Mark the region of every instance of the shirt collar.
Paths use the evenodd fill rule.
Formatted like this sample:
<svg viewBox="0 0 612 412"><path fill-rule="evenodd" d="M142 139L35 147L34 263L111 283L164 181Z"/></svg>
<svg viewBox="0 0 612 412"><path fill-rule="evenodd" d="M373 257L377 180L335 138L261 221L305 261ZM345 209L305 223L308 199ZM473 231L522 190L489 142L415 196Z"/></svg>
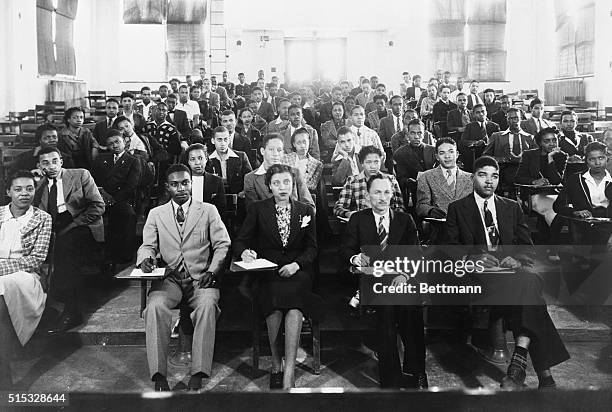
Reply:
<svg viewBox="0 0 612 412"><path fill-rule="evenodd" d="M62 168L56 177L56 182L61 182L63 173L63 168ZM52 182L52 179L47 177L48 182L48 186L51 186Z"/></svg>
<svg viewBox="0 0 612 412"><path fill-rule="evenodd" d="M229 158L233 157L238 158L239 156L230 148L228 148L228 150L227 157ZM220 155L218 153L216 149L210 156L209 154L209 159L215 158L220 159Z"/></svg>
<svg viewBox="0 0 612 412"><path fill-rule="evenodd" d="M179 205L173 200L171 200L172 205L174 210L176 211L179 207L183 207L182 208L185 213L187 213L192 203L192 198L190 197L189 201L183 204L184 205Z"/></svg>
<svg viewBox="0 0 612 412"><path fill-rule="evenodd" d="M374 209L372 209L372 212L376 223L377 225L379 221L381 216L384 216L384 221L386 222L390 222L390 214L389 209L383 214L379 214L374 211Z"/></svg>
<svg viewBox="0 0 612 412"><path fill-rule="evenodd" d="M256 176L257 175L264 175L266 173L266 169L265 169L263 164L254 172Z"/></svg>
<svg viewBox="0 0 612 412"><path fill-rule="evenodd" d="M589 170L582 175L585 179L585 181L593 183L593 184L597 185L595 180L591 174ZM602 183L603 183L607 182L612 183L612 177L608 171L606 170L604 178L602 179Z"/></svg>
<svg viewBox="0 0 612 412"><path fill-rule="evenodd" d="M125 152L125 150L123 151L117 155L113 154L114 159L118 159L122 157Z"/></svg>
<svg viewBox="0 0 612 412"><path fill-rule="evenodd" d="M455 167L448 169L444 168L440 165L439 167L443 175L446 177L446 171L449 170L451 171L451 174L456 176L457 175L457 171L458 169L456 165Z"/></svg>
<svg viewBox="0 0 612 412"><path fill-rule="evenodd" d="M527 136L531 136L530 134L526 132L519 128L518 134L520 135ZM501 132L501 135L506 135L511 133L509 128L504 131Z"/></svg>
<svg viewBox="0 0 612 412"><path fill-rule="evenodd" d="M495 203L494 201L495 195L491 196L490 198L486 199L482 197L475 191L473 192L476 203L479 207L479 210L483 208L485 200L488 202L487 205L488 209L494 209L495 207Z"/></svg>
<svg viewBox="0 0 612 412"><path fill-rule="evenodd" d="M3 214L3 218L2 222L6 222L14 218L14 219L19 220L29 220L29 219L33 214L33 207L31 204L25 214L19 217L14 217L10 209L10 204L4 206L5 210L5 213Z"/></svg>

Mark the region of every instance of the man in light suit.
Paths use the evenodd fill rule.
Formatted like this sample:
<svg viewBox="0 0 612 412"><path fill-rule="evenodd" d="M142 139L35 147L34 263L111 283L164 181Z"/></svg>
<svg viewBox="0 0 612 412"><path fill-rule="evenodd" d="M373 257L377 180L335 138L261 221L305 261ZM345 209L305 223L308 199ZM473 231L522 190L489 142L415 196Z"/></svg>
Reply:
<svg viewBox="0 0 612 412"><path fill-rule="evenodd" d="M201 99L207 101L209 106L216 110L218 113L220 110L220 95L215 92L211 90L211 80L206 78L202 80L202 90Z"/></svg>
<svg viewBox="0 0 612 412"><path fill-rule="evenodd" d="M105 210L105 204L93 178L86 169L64 169L60 152L56 147L46 147L39 152L39 163L44 175L37 188L33 204L50 214L53 220L53 229L56 234L55 249L55 270L49 296L63 306L58 322L51 332L63 332L82 323L82 317L79 311L78 297L82 290L80 267L88 249L93 247L95 240L101 243L104 239L104 230L102 216Z"/></svg>
<svg viewBox="0 0 612 412"><path fill-rule="evenodd" d="M144 313L145 323L147 356L150 372L156 391L168 391L167 370L167 352L170 341L172 311L181 301L185 301L193 310L191 316L194 326L192 350L191 377L188 384L190 390L201 390L203 378L211 375L219 297L218 278L222 271L231 242L227 231L215 206L191 199L191 173L185 165L173 165L168 168L166 176L166 186L171 196L171 201L150 211L143 230L143 243L138 251L136 264L146 273L150 273L156 266L156 256L160 255L167 266L164 278L153 282Z"/></svg>
<svg viewBox="0 0 612 412"><path fill-rule="evenodd" d="M506 185L513 186L519 163L524 150L533 149L538 147L534 141L533 136L521 130L520 125L521 116L519 110L515 108L509 108L506 113L509 128L503 131L494 133L482 154L492 156L499 162L503 162L500 166L501 181Z"/></svg>
<svg viewBox="0 0 612 412"><path fill-rule="evenodd" d="M530 134L534 136L541 130L546 128L550 128L554 126L553 123L543 118L544 112L544 104L539 98L535 98L531 101L530 106L531 118L526 120L521 121L520 125L521 129Z"/></svg>

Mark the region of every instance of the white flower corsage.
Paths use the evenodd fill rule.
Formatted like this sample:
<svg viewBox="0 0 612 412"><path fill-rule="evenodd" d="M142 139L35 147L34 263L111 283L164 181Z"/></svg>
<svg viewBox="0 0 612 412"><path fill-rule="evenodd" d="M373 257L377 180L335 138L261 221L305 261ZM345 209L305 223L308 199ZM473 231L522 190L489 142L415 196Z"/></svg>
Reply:
<svg viewBox="0 0 612 412"><path fill-rule="evenodd" d="M302 217L300 223L301 221L301 228L304 228L308 226L311 220L311 216L307 215L306 215Z"/></svg>

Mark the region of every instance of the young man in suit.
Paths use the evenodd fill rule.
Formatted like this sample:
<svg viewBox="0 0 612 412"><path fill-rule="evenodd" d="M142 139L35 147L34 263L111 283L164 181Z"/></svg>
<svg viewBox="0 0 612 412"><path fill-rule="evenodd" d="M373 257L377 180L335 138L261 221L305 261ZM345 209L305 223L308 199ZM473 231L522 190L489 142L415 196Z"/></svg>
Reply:
<svg viewBox="0 0 612 412"><path fill-rule="evenodd" d="M102 216L105 210L105 204L91 174L86 169L64 169L60 151L53 147L46 147L39 152L39 164L44 176L37 188L33 204L50 214L53 220L53 229L56 234L55 247L55 267L54 276L49 295L57 304L58 309L63 306L57 325L52 328L51 332L64 332L82 323L82 318L79 308L78 298L82 290L82 277L80 268L87 251L94 246L94 240L100 242L104 241L104 230Z"/></svg>
<svg viewBox="0 0 612 412"><path fill-rule="evenodd" d="M487 113L491 115L491 121L498 124L502 131L508 129L507 114L508 110L511 108L511 104L509 96L503 95L500 99L500 105L498 110L492 113L487 107Z"/></svg>
<svg viewBox="0 0 612 412"><path fill-rule="evenodd" d="M516 277L512 280L517 300L516 305L508 307L496 307L490 312L493 322L499 317L511 320L516 339L515 349L506 374L501 383L503 389L518 389L523 387L526 375L527 355L529 354L539 380L539 388L547 388L556 387L549 368L569 359L569 355L548 313L542 294L542 286L537 274L530 269L532 262L530 258L532 243L528 227L519 204L515 201L495 195L499 179L499 166L494 158L483 156L475 161L473 178L474 193L450 204L446 225L450 245L483 246L481 252L472 252L470 260L483 262L485 267L499 267L512 269L518 272ZM523 245L527 247L526 253L516 253L510 255L503 250L503 245ZM482 277L483 287L495 292L495 281Z"/></svg>
<svg viewBox="0 0 612 412"><path fill-rule="evenodd" d="M470 123L470 112L467 108L467 96L463 93L458 93L456 96L456 109L449 111L447 117L447 128L449 137L458 142L467 125Z"/></svg>
<svg viewBox="0 0 612 412"><path fill-rule="evenodd" d="M533 140L533 136L521 130L520 125L521 115L519 110L515 108L509 108L506 112L508 129L493 134L483 152L484 155L493 156L500 164L500 171L502 183L508 186L513 187L518 166L524 150L539 148Z"/></svg>
<svg viewBox="0 0 612 412"><path fill-rule="evenodd" d="M378 130L379 137L386 153L386 166L387 170L392 170L393 164L393 160L392 137L403 130L403 123L402 116L404 99L398 95L396 95L390 98L391 109L387 115L380 120L380 124Z"/></svg>
<svg viewBox="0 0 612 412"><path fill-rule="evenodd" d="M567 171L568 176L579 172L583 173L587 171L587 166L583 163L585 159L585 155L584 151L587 144L594 141L593 137L589 134L576 131L577 120L577 116L574 111L568 110L561 113L561 132L559 144L561 150L569 155Z"/></svg>
<svg viewBox="0 0 612 412"><path fill-rule="evenodd" d="M218 113L221 109L221 105L220 98L219 94L212 90L211 80L205 77L202 81L202 90L201 99L207 101L208 105L214 110Z"/></svg>
<svg viewBox="0 0 612 412"><path fill-rule="evenodd" d="M467 90L464 90L465 80L463 77L458 77L457 76L455 89L452 91L449 97L450 101L457 104L457 96L461 93L466 94ZM466 96L466 106L467 104L467 94Z"/></svg>
<svg viewBox="0 0 612 412"><path fill-rule="evenodd" d="M222 178L216 175L206 172L205 168L207 163L207 153L206 148L203 144L196 143L188 147L183 156L184 161L189 167L191 171L191 195L194 200L215 205L220 215L225 211L226 204L225 191Z"/></svg>
<svg viewBox="0 0 612 412"><path fill-rule="evenodd" d="M106 114L106 118L103 120L96 123L92 132L94 137L97 141L101 149L105 148L106 142L106 133L108 129L114 128L118 127L115 125L119 110L119 102L113 98L109 98L106 102L105 108Z"/></svg>
<svg viewBox="0 0 612 412"><path fill-rule="evenodd" d="M245 135L236 132L236 116L234 112L230 110L226 110L221 113L221 127L224 127L228 131L229 145L230 149L244 152L249 157L249 161L254 164L258 161L252 152L251 140Z"/></svg>
<svg viewBox="0 0 612 412"><path fill-rule="evenodd" d="M386 254L388 245L419 246L419 240L414 221L410 215L391 208L391 200L395 193L391 182L386 176L377 173L370 176L366 183L366 197L371 207L363 209L352 214L342 237L342 258L354 266L369 266L377 256L368 256L361 251L363 246L380 245L379 257L387 260L391 257ZM378 356L380 383L381 388L406 388L427 389L428 383L425 368L425 348L423 314L421 306L377 306L379 344L378 349ZM400 366L397 344L398 333L404 345L403 366ZM405 284L408 280L405 275L399 275L393 281L393 285Z"/></svg>
<svg viewBox="0 0 612 412"><path fill-rule="evenodd" d="M361 147L356 146L355 137L350 128L346 126L343 126L338 129L338 139L335 150L336 154L332 159L332 186L344 186L349 176L356 176L362 171L363 167L359 160L358 154Z"/></svg>
<svg viewBox="0 0 612 412"><path fill-rule="evenodd" d="M403 112L402 121L403 128L399 133L395 133L391 138L391 149L393 153L398 150L402 146L410 143L410 140L408 136L408 124L413 120L418 120L419 116L416 110L412 109L407 109ZM434 146L436 141L436 140L432 133L426 130L425 129L423 137L423 143L428 144Z"/></svg>
<svg viewBox="0 0 612 412"><path fill-rule="evenodd" d="M425 217L442 218L446 217L448 206L452 202L465 196L473 190L471 178L471 174L460 170L457 166L457 160L458 154L456 144L452 139L448 138L437 139L435 148L436 158L439 164L438 167L424 171L417 180L417 191L416 212L419 217Z"/></svg>
<svg viewBox="0 0 612 412"><path fill-rule="evenodd" d="M35 137L39 144L37 147L19 154L13 163L9 171L8 176L20 170L27 170L32 172L37 179L42 177L38 164L39 162L38 155L41 150L47 147L57 147L58 141L58 130L53 124L42 124L37 129L35 133ZM68 153L60 151L64 168L74 168L74 164L71 155Z"/></svg>
<svg viewBox="0 0 612 412"><path fill-rule="evenodd" d="M205 168L206 172L213 174L222 178L224 184L227 188L226 192L233 194L243 194L244 182L244 176L253 170L245 152L238 150L234 150L229 147L229 132L223 126L219 126L213 132L213 143L215 147L215 151L208 156L208 160Z"/></svg>
<svg viewBox="0 0 612 412"><path fill-rule="evenodd" d="M439 100L433 105L433 112L432 119L434 123L440 123L440 131L441 135L436 137L443 137L448 134L447 125L448 113L453 110L457 109L457 105L449 100L450 89L448 86L440 87Z"/></svg>
<svg viewBox="0 0 612 412"><path fill-rule="evenodd" d="M121 104L122 108L120 115L128 118L132 123L137 134L144 132L147 121L142 115L135 111L133 106L135 99L134 95L129 92L123 92L120 97Z"/></svg>
<svg viewBox="0 0 612 412"><path fill-rule="evenodd" d="M289 124L280 133L283 138L285 153L292 153L291 139L295 131L300 128L305 128L308 132L310 136L310 145L308 154L320 161L320 150L318 140L318 134L316 130L307 124L304 124L303 119L303 111L302 107L295 105L291 105L288 109Z"/></svg>
<svg viewBox="0 0 612 412"><path fill-rule="evenodd" d="M538 98L534 98L530 103L531 118L521 121L521 128L532 135L536 135L540 130L553 127L554 125L553 123L543 118L544 113L544 105L542 101Z"/></svg>
<svg viewBox="0 0 612 412"><path fill-rule="evenodd" d="M167 265L165 277L161 280L154 281L148 296L147 306L144 312L147 356L150 372L156 391L168 391L167 370L167 352L170 341L172 310L182 301L186 301L193 311L190 315L194 325L192 351L191 375L188 385L189 390L199 390L202 386L202 378L211 376L219 298L218 278L221 274L231 242L227 231L216 208L191 198L191 173L185 165L173 165L167 170L166 184L171 196L171 201L150 211L143 230L143 243L138 251L136 264L146 273L151 272L157 265L156 256L160 255Z"/></svg>
<svg viewBox="0 0 612 412"><path fill-rule="evenodd" d="M283 130L289 126L289 117L288 110L291 105L290 101L287 99L281 99L278 103L277 110L278 108L278 117L272 121L267 124L263 131L263 134L274 133L279 133Z"/></svg>
<svg viewBox="0 0 612 412"><path fill-rule="evenodd" d="M416 104L420 101L421 96L426 90L421 87L421 81L422 79L420 75L414 75L412 79L413 85L407 88L407 91L405 97L410 107L414 109L416 108Z"/></svg>
<svg viewBox="0 0 612 412"><path fill-rule="evenodd" d="M488 88L483 91L484 103L488 113L495 114L499 109L500 111L501 106L500 102L496 100L495 92L492 88Z"/></svg>
<svg viewBox="0 0 612 412"><path fill-rule="evenodd" d="M149 86L142 87L140 92L142 103L137 105L136 110L141 114L147 122L149 118L149 113L150 109L156 106L156 102L151 99L152 92Z"/></svg>
<svg viewBox="0 0 612 412"><path fill-rule="evenodd" d="M423 172L433 168L436 161L436 150L434 146L428 145L422 143L425 126L420 120L416 119L408 122L408 134L410 143L399 148L393 155L395 173L400 185L406 196L411 195L415 205L416 203L417 177L419 172Z"/></svg>
<svg viewBox="0 0 612 412"><path fill-rule="evenodd" d="M268 168L275 164L282 164L285 153L283 139L279 134L269 134L264 136L262 146L260 149L263 159L261 166L257 169L245 175L244 180L245 203L247 208L252 201L262 200L270 198L272 194L265 182L265 175ZM306 185L305 179L296 168L292 168L296 180L292 194L292 199L301 201L310 205L315 210L315 203Z"/></svg>
<svg viewBox="0 0 612 412"><path fill-rule="evenodd" d="M319 122L322 124L332 119L332 107L333 103L343 101L343 96L341 87L336 86L332 89L331 94L331 100L325 103L320 106Z"/></svg>
<svg viewBox="0 0 612 412"><path fill-rule="evenodd" d="M182 110L176 108L177 100L177 96L174 94L170 94L166 99L165 104L167 108L167 116L165 120L175 126L180 134L180 141L186 141L191 134L192 128L190 123L186 112ZM151 121L157 122L154 117Z"/></svg>
<svg viewBox="0 0 612 412"><path fill-rule="evenodd" d="M365 77L361 82L360 87L361 85L361 92L355 96L357 104L365 108L367 104L372 100L374 96L374 92L371 87L370 80Z"/></svg>
<svg viewBox="0 0 612 412"><path fill-rule="evenodd" d="M361 148L358 157L363 169L357 176L349 176L340 193L339 198L334 207L334 215L345 218L349 218L354 213L360 210L370 207L367 195L367 182L370 177L375 174L379 174L382 166L383 155L379 148L372 146L366 146ZM392 182L394 193L391 202L391 207L395 210L400 211L404 211L404 204L401 190L395 176L388 174L382 174Z"/></svg>
<svg viewBox="0 0 612 412"><path fill-rule="evenodd" d="M484 105L484 103L479 95L478 96L479 82L476 80L472 80L470 83L469 90L467 106L468 109L473 111L476 105Z"/></svg>
<svg viewBox="0 0 612 412"><path fill-rule="evenodd" d="M109 222L109 236L108 243L111 259L114 264L130 262L133 257L134 243L136 232L136 216L134 208L135 196L141 173L141 164L138 159L127 152L124 137L119 130L112 129L107 132L106 145L109 153L101 153L94 161L92 173L106 206Z"/></svg>
<svg viewBox="0 0 612 412"><path fill-rule="evenodd" d="M472 111L472 116L474 120L466 126L459 143L459 147L461 155L461 159L464 165L464 170L471 172L474 160L481 156L491 136L496 132L500 131L499 126L495 123L488 121L486 109L483 104L477 104Z"/></svg>
<svg viewBox="0 0 612 412"><path fill-rule="evenodd" d="M266 122L271 122L274 118L274 111L271 104L267 102L263 101L263 91L260 87L255 87L251 89L251 98L255 103L256 106L255 111L257 115L261 116Z"/></svg>
<svg viewBox="0 0 612 412"><path fill-rule="evenodd" d="M351 116L351 123L350 127L356 137L356 143L359 147L374 146L382 152L384 158L384 148L377 132L365 126L365 112L363 107L358 105L354 106L350 114Z"/></svg>

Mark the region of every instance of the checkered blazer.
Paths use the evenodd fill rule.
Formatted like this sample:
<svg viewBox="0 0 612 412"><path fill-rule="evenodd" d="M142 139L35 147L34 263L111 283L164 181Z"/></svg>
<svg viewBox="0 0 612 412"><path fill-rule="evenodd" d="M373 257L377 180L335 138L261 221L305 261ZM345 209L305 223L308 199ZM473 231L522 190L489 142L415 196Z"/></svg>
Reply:
<svg viewBox="0 0 612 412"><path fill-rule="evenodd" d="M35 207L33 209L33 215L21 231L22 257L17 259L0 259L0 276L6 275L20 271L32 273L39 273L40 267L44 262L47 256L50 242L52 226L52 219L49 214ZM0 210L0 227L9 208L3 207ZM1 242L5 239L0 239Z"/></svg>
<svg viewBox="0 0 612 412"><path fill-rule="evenodd" d="M367 179L362 171L359 175L353 176L349 176L340 193L339 198L334 207L334 215L342 217L348 217L349 212L362 210L371 207L370 202L366 199L367 187ZM390 203L390 208L396 211L405 211L403 201L401 190L395 176L383 173L380 173L384 176L388 177L392 183L394 193Z"/></svg>

